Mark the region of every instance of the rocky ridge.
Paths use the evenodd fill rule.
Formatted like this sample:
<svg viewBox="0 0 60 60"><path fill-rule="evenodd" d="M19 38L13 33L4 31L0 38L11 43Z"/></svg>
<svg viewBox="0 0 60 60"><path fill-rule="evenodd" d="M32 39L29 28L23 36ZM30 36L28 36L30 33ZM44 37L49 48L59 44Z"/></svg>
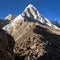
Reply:
<svg viewBox="0 0 60 60"><path fill-rule="evenodd" d="M20 14L14 19L12 19L14 20L10 22L12 23L6 25L5 27L4 25L3 29L6 31L10 31L11 28L11 30L14 29L17 24L19 24L20 21L23 20L27 22L32 22L40 24L43 24L48 26L52 28L54 28L60 30L60 28L57 28L59 27L55 25L50 21L46 18L42 16L36 8L31 4L29 4L25 9L22 14ZM33 12L33 13L32 14L32 12Z"/></svg>

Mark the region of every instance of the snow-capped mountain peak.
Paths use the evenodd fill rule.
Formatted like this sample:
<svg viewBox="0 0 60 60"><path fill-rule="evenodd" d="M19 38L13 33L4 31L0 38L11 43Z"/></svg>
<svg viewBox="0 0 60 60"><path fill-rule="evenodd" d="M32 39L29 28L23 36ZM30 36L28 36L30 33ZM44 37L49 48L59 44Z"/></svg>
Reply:
<svg viewBox="0 0 60 60"><path fill-rule="evenodd" d="M27 8L30 7L35 7L31 4L30 3L27 7Z"/></svg>
<svg viewBox="0 0 60 60"><path fill-rule="evenodd" d="M30 21L34 21L34 22L38 21L42 23L45 23L45 20L44 19L37 9L31 4L29 4L25 9L22 14L23 17Z"/></svg>
<svg viewBox="0 0 60 60"><path fill-rule="evenodd" d="M10 14L4 18L7 20L12 20L17 17L11 14Z"/></svg>
<svg viewBox="0 0 60 60"><path fill-rule="evenodd" d="M19 14L16 18L11 21L11 23L3 27L4 30L6 31L10 31L15 28L23 21L30 22L32 22L37 23L35 22L40 23L41 23L46 25L50 27L53 27L55 28L56 27L59 28L56 26L54 27L54 25L50 20L42 16L36 8L31 4L29 4L25 9L22 14ZM13 16L9 14L5 19L6 19L12 16L13 18Z"/></svg>

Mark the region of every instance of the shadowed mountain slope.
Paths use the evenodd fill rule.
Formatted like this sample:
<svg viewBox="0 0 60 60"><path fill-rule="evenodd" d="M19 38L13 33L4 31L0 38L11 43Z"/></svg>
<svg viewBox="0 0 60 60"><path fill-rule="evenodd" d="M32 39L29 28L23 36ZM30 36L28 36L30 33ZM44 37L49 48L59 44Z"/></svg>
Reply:
<svg viewBox="0 0 60 60"><path fill-rule="evenodd" d="M15 42L12 36L11 36L3 30L1 28L0 31L0 60L13 60L14 58L14 54L13 50Z"/></svg>

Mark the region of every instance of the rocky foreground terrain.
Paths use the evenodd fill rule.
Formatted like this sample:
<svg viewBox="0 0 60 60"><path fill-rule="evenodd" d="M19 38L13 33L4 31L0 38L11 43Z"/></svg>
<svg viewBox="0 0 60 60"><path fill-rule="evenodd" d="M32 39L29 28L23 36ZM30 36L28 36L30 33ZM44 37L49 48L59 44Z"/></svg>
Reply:
<svg viewBox="0 0 60 60"><path fill-rule="evenodd" d="M60 32L60 31L53 29L52 28L53 31L50 30L52 29L50 29L46 26L40 25L36 25L33 23L31 23L31 25L24 22L24 24L22 24L22 26L12 33L12 35L14 38L16 42L15 46L14 47L14 53L19 55L20 56L18 57L23 56L24 59L21 60L59 60L60 58L60 50L59 52L60 46L59 48L60 44L60 33L57 32ZM55 33L56 32L58 33Z"/></svg>
<svg viewBox="0 0 60 60"><path fill-rule="evenodd" d="M12 20L11 20L9 19L13 16L11 15L7 16L6 20L7 19L8 20L2 21L0 23L1 23L0 26L1 27L0 30L0 60L60 60L60 28L57 27L59 26L54 25L47 19L42 17L39 13L34 6L30 5L24 10L24 12L20 15L19 15ZM5 22L8 21L8 23ZM33 11L34 13L31 12Z"/></svg>
<svg viewBox="0 0 60 60"><path fill-rule="evenodd" d="M19 28L14 28L13 33L12 31L11 35L7 34L8 33L3 30L0 30L0 38L1 42L0 40L0 47L1 45L0 49L1 53L0 54L0 59L3 60L3 59L8 60L8 59L11 60L60 60L60 31L52 28L50 28L47 26L40 24L40 25L30 22L32 23L22 22L22 24L17 26L19 26Z"/></svg>

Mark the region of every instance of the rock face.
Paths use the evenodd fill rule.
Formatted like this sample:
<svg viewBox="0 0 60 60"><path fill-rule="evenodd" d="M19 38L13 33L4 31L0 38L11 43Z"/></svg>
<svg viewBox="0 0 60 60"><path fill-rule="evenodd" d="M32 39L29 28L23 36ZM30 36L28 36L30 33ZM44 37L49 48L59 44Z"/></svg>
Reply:
<svg viewBox="0 0 60 60"><path fill-rule="evenodd" d="M0 47L1 45L0 50L1 51L0 56L2 53L3 57L1 55L0 59L2 60L2 58L6 60L9 59L13 60L11 59L14 58L10 56L12 55L13 56L14 55L15 57L14 60L59 60L60 58L60 32L59 34L60 31L58 30L52 29L54 28L49 28L48 26L36 24L32 22L30 23L28 23L24 21L22 21L22 22L17 25L16 25L15 29L12 33L11 35L12 35L14 39L15 41L15 47L13 42L12 44L13 40L13 39L10 39L12 38L8 35L7 37L7 33L5 31L1 30L0 31L0 41L1 39ZM8 43L9 40L10 43ZM14 50L14 53L13 55L13 52ZM13 47L14 45L14 49L13 48ZM13 50L12 52L12 48Z"/></svg>
<svg viewBox="0 0 60 60"><path fill-rule="evenodd" d="M13 60L14 58L14 54L13 49L15 42L13 38L14 37L12 37L4 31L5 30L0 29L0 60Z"/></svg>
<svg viewBox="0 0 60 60"><path fill-rule="evenodd" d="M51 28L50 30L47 26L39 25L41 26L37 25L33 24L35 23L30 23L30 24L25 22L23 23L21 24L23 25L18 26L21 28L16 29L15 32L12 33L12 35L14 38L16 43L14 48L14 52L16 55L17 56L18 54L20 60L22 58L20 57L25 58L22 60L50 60L48 59L55 60L59 60L60 54L59 52L58 54L59 50L60 46L59 48L60 42L60 34L57 34L52 31L51 32ZM56 33L57 31L53 29Z"/></svg>
<svg viewBox="0 0 60 60"><path fill-rule="evenodd" d="M15 40L15 42L16 42L14 47L15 59L15 60L19 59L18 60L22 59L20 60L50 60L48 59L55 60L59 60L60 55L59 51L60 52L59 50L60 46L59 48L60 44L60 32L59 34L60 31L56 30L52 28L48 28L50 27L43 25L39 25L37 24L36 26L36 24L32 22L28 23L24 21L19 22L21 23L17 23L17 24L14 29L14 30L11 34ZM54 32L58 32L58 34L56 33Z"/></svg>
<svg viewBox="0 0 60 60"><path fill-rule="evenodd" d="M17 29L18 24L19 26L21 22L24 21L24 18L20 15L18 16L8 24L7 25L3 27L3 30L7 31L10 35L14 29L15 30L16 27Z"/></svg>

